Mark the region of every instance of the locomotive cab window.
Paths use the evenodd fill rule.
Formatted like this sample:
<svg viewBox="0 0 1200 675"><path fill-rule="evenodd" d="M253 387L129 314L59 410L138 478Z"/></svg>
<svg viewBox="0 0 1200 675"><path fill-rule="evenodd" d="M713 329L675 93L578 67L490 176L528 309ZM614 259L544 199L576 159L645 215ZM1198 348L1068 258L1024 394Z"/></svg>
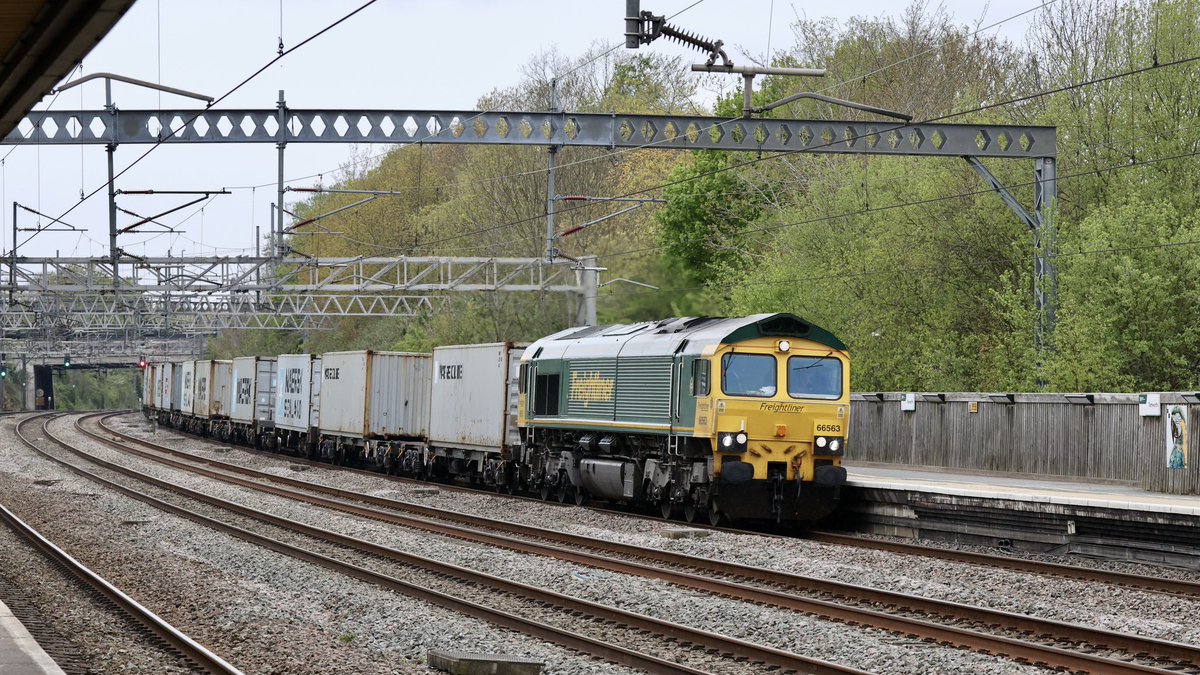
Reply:
<svg viewBox="0 0 1200 675"><path fill-rule="evenodd" d="M728 353L722 357L722 390L727 395L737 396L770 397L774 396L777 390L776 377L776 360L774 356L762 354L748 354Z"/></svg>
<svg viewBox="0 0 1200 675"><path fill-rule="evenodd" d="M709 376L710 374L710 362L705 359L698 359L693 362L692 384L693 386L693 395L699 397L708 396L710 392Z"/></svg>
<svg viewBox="0 0 1200 675"><path fill-rule="evenodd" d="M842 394L842 361L832 356L817 357L801 356L793 356L788 359L788 393L793 398L806 398L839 399Z"/></svg>
<svg viewBox="0 0 1200 675"><path fill-rule="evenodd" d="M559 389L560 375L556 373L544 375L540 374L535 375L534 390L534 415L558 416L559 412Z"/></svg>

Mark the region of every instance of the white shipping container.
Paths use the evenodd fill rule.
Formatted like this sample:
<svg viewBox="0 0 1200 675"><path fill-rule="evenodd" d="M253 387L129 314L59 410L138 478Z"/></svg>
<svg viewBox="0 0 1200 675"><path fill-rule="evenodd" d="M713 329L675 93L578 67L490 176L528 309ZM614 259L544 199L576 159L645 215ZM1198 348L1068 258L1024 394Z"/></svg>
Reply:
<svg viewBox="0 0 1200 675"><path fill-rule="evenodd" d="M322 354L322 405L319 418L321 432L360 438L380 438L393 437L420 438L426 435L428 422L431 366L431 355L394 352L353 351Z"/></svg>
<svg viewBox="0 0 1200 675"><path fill-rule="evenodd" d="M432 445L439 447L486 450L496 450L518 444L520 440L516 421L519 365L524 348L506 343L438 347L433 350L431 410L429 425L429 440Z"/></svg>
<svg viewBox="0 0 1200 675"><path fill-rule="evenodd" d="M155 404L155 385L156 366L152 364L147 364L142 370L142 403L144 407L154 408Z"/></svg>
<svg viewBox="0 0 1200 675"><path fill-rule="evenodd" d="M169 383L173 364L167 362L156 364L154 384L156 407L162 410L170 410L170 386L164 387L164 383Z"/></svg>
<svg viewBox="0 0 1200 675"><path fill-rule="evenodd" d="M291 354L277 357L274 409L274 421L276 428L305 432L316 426L319 416L321 393L321 382L320 378L321 356L306 354Z"/></svg>
<svg viewBox="0 0 1200 675"><path fill-rule="evenodd" d="M178 384L180 393L180 410L187 414L192 414L193 410L193 402L195 397L196 361L183 361L180 375L180 380Z"/></svg>
<svg viewBox="0 0 1200 675"><path fill-rule="evenodd" d="M276 359L261 357L240 357L232 360L232 393L229 404L230 418L235 421L247 423L272 421L274 414L274 395L276 379Z"/></svg>

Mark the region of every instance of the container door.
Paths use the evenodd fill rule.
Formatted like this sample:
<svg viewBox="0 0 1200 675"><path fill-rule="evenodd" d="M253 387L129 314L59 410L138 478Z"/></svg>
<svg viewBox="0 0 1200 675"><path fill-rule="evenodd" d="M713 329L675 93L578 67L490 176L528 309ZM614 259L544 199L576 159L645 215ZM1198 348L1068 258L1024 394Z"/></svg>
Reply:
<svg viewBox="0 0 1200 675"><path fill-rule="evenodd" d="M520 362L524 350L517 348L509 348L508 353L506 413L505 418L506 426L504 436L504 443L508 446L515 446L521 444L518 423L518 410L520 391Z"/></svg>
<svg viewBox="0 0 1200 675"><path fill-rule="evenodd" d="M322 375L322 358L318 356L312 359L310 377L310 410L309 423L310 427L315 427L319 426L320 399Z"/></svg>

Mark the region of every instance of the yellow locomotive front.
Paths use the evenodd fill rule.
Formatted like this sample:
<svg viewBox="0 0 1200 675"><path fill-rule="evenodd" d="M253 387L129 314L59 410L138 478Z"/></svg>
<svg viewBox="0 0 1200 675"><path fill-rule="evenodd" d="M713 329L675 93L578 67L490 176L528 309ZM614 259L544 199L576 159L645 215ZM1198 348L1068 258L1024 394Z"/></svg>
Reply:
<svg viewBox="0 0 1200 675"><path fill-rule="evenodd" d="M696 433L708 435L713 447L713 478L709 508L731 519L768 517L776 521L814 520L831 512L847 473L840 463L845 452L849 418L849 357L840 342L760 336L749 340L712 346L704 355L709 374L697 400Z"/></svg>

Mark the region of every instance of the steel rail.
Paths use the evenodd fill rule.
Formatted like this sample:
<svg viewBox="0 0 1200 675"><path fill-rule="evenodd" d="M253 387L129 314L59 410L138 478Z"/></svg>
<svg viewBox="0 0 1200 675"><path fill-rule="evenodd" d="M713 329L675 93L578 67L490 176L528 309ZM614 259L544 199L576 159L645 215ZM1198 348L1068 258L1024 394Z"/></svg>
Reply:
<svg viewBox="0 0 1200 675"><path fill-rule="evenodd" d="M1094 569L1072 565L1013 558L991 554L945 549L917 544L869 539L829 532L815 531L802 537L814 542L871 548L898 553L914 555L1048 576L1072 579L1092 583L1105 583L1155 593L1179 596L1191 599L1200 599L1200 582L1196 582ZM690 527L735 534L752 534L769 537L789 537L781 534L748 529L671 520L655 516L595 505L586 505L582 507L653 522L679 522ZM438 484L438 488L455 491L492 493L490 490L457 485ZM289 461L330 469L330 464L288 454ZM378 477L380 472L341 465L340 470ZM511 498L546 504L553 507L555 503L525 495L508 493ZM427 481L401 476L390 476L390 480L426 485ZM243 446L246 450L271 455L279 455ZM183 430L173 429L175 432L192 435ZM130 436L133 441L146 442L142 439ZM102 423L103 428L111 429Z"/></svg>
<svg viewBox="0 0 1200 675"><path fill-rule="evenodd" d="M378 545L277 516L198 492L91 455L53 436L47 428L46 437L71 452L105 468L189 498L304 534L478 585L496 588L505 592L633 629L652 632L682 644L694 645L774 669L817 674L863 674L859 670L583 600ZM288 544L211 518L120 485L68 464L73 471L146 503L267 548L474 617L617 663L658 673L693 675L704 672L693 668L471 602ZM87 436L111 446L118 444L81 428L81 421L104 413L77 418L75 427Z"/></svg>
<svg viewBox="0 0 1200 675"><path fill-rule="evenodd" d="M8 526L29 541L48 558L63 567L87 586L107 599L117 608L188 661L208 673L234 675L242 672L135 600L60 548L7 508L0 504L0 516ZM27 422L42 417L53 417L53 415L36 415L16 424L15 433L21 441L32 448L33 444L21 431L21 426Z"/></svg>
<svg viewBox="0 0 1200 675"><path fill-rule="evenodd" d="M872 539L823 531L814 531L806 538L814 542L865 548L985 566L1114 585L1195 599L1200 599L1200 582L1153 577L1112 571L1084 568L1070 565L1008 557L983 553L955 550L917 544Z"/></svg>
<svg viewBox="0 0 1200 675"><path fill-rule="evenodd" d="M1024 641L863 608L743 585L745 580L781 586L791 591L801 591L944 616L990 626L1005 626L1014 631L1030 632L1060 641L1081 642L1137 654L1149 653L1189 663L1200 663L1200 647L1052 621L1030 616L790 574L630 545L601 541L575 535L351 492L305 481L263 473L218 460L203 458L102 427L128 441L111 441L83 429L79 419L76 428L108 445L161 463L267 493L386 522L527 553L533 553L618 572L665 580L674 584L755 603L766 604L850 623L862 623L904 634L918 633L930 639L1070 669L1097 672L1159 672L1163 670ZM473 527L506 531L510 533L700 570L703 574L691 574L533 542L378 511L350 503L285 490L196 465L198 463L299 489L336 496L340 499L418 513L422 516L460 522ZM129 441L156 450L149 454L127 446ZM180 461L156 454L163 452L187 459ZM734 578L730 582L712 578L713 574Z"/></svg>

